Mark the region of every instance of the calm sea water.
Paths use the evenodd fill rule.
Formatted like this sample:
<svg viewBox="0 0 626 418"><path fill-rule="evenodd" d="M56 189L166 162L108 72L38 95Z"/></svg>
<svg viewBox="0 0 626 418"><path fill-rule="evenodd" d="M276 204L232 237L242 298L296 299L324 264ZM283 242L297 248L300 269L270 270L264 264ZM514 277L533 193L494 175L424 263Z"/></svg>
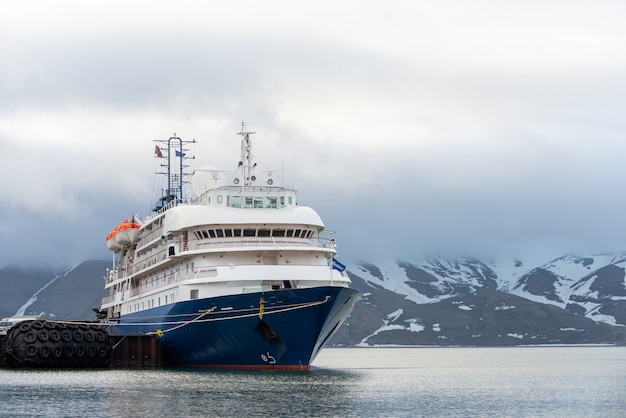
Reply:
<svg viewBox="0 0 626 418"><path fill-rule="evenodd" d="M325 349L315 361L313 370L306 372L257 372L197 370L166 370L36 371L0 370L0 416L144 417L229 416L292 416L311 417L323 416L394 417L414 416L437 417L499 416L522 417L626 417L626 347L527 347L521 348L393 348Z"/></svg>

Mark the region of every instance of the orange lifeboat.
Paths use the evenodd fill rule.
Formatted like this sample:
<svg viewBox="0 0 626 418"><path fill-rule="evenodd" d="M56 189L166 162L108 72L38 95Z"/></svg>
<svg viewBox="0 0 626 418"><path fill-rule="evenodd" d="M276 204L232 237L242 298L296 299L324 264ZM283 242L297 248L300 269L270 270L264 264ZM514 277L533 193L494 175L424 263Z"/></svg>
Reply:
<svg viewBox="0 0 626 418"><path fill-rule="evenodd" d="M120 224L120 225L107 235L106 242L109 249L115 252L119 251L125 247L131 245L137 241L141 225L138 223L126 220Z"/></svg>
<svg viewBox="0 0 626 418"><path fill-rule="evenodd" d="M106 238L106 241L108 249L112 251L116 252L122 249L123 247L115 240L116 230L114 230L108 234Z"/></svg>

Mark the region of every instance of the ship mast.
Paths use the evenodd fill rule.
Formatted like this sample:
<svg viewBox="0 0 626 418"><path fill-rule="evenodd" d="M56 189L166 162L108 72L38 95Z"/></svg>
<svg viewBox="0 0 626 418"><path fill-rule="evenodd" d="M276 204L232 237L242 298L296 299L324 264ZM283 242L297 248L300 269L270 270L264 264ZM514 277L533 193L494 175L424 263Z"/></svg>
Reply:
<svg viewBox="0 0 626 418"><path fill-rule="evenodd" d="M242 136L241 145L241 159L239 165L242 171L242 177L244 180L244 186L252 186L252 183L255 179L252 174L252 170L254 167L252 160L251 144L250 135L257 132L251 132L245 131L245 124L243 121L242 124L241 130L238 135Z"/></svg>
<svg viewBox="0 0 626 418"><path fill-rule="evenodd" d="M196 158L188 155L189 148L186 145L196 143L196 139L190 140L183 140L175 134L167 140L155 140L154 142L163 144L161 148L157 145L155 150L157 157L166 159L166 163L159 165L168 171L158 172L155 174L162 174L167 176L167 188L153 210L158 211L173 201L179 202L183 200L183 185L189 182L184 179L191 174L185 171L190 166L184 163L185 160Z"/></svg>

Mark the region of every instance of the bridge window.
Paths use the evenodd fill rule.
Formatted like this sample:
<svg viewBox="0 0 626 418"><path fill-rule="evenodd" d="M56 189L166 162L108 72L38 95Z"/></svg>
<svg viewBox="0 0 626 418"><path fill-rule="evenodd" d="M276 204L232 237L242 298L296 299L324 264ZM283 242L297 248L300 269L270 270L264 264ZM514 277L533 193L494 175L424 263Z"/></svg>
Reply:
<svg viewBox="0 0 626 418"><path fill-rule="evenodd" d="M197 300L199 295L197 294L199 293L198 289L191 289L190 292L190 299L193 300Z"/></svg>
<svg viewBox="0 0 626 418"><path fill-rule="evenodd" d="M277 208L277 197L275 196L267 196L266 199L266 203L265 207L270 208Z"/></svg>
<svg viewBox="0 0 626 418"><path fill-rule="evenodd" d="M228 206L237 208L241 208L242 206L242 196L228 196Z"/></svg>

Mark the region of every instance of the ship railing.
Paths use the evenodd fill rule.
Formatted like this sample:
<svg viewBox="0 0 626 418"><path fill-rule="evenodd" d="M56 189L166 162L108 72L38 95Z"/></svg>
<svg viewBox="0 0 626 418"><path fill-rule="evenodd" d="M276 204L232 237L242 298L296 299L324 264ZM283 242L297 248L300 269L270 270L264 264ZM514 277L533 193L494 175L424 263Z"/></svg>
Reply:
<svg viewBox="0 0 626 418"><path fill-rule="evenodd" d="M189 198L185 199L175 199L169 202L154 213L158 214L157 215L162 213L166 211L167 210L180 205L188 205L192 203L192 200Z"/></svg>
<svg viewBox="0 0 626 418"><path fill-rule="evenodd" d="M153 231L152 231L148 234L147 234L140 239L137 244L137 248L140 248L149 243L161 237L162 233L162 228L158 228Z"/></svg>
<svg viewBox="0 0 626 418"><path fill-rule="evenodd" d="M194 240L188 241L186 250L193 250L218 247L230 248L245 247L273 246L277 248L286 246L297 247L313 247L335 249L334 240L324 239L320 239L269 237L264 238L256 237L252 238L242 237L226 237L222 238L214 238L207 240Z"/></svg>
<svg viewBox="0 0 626 418"><path fill-rule="evenodd" d="M183 276L178 271L176 272L170 273L157 276L146 280L142 280L137 286L131 288L130 293L130 297L136 296L149 290L161 288L166 286L183 280Z"/></svg>
<svg viewBox="0 0 626 418"><path fill-rule="evenodd" d="M267 237L269 238L245 238L237 237L235 238L227 238L215 239L204 241L197 241L193 240L185 243L179 243L179 251L196 250L218 247L224 248L251 247L256 247L272 245L276 248L287 246L313 247L326 248L335 251L335 245L334 240L321 238L317 239L291 238ZM150 254L148 258L138 260L131 264L126 265L122 271L116 270L112 270L106 280L107 284L125 276L131 272L133 274L148 268L167 259L168 255L168 249L162 249L156 253ZM180 248L183 244L187 248Z"/></svg>
<svg viewBox="0 0 626 418"><path fill-rule="evenodd" d="M131 288L130 295L132 297L153 289L157 289L185 280L209 277L216 277L216 267L201 267L199 268L178 270L173 272L167 273L148 279L143 280L136 286Z"/></svg>
<svg viewBox="0 0 626 418"><path fill-rule="evenodd" d="M132 272L135 273L139 271L143 270L153 265L161 262L167 258L167 252L166 248L152 254L148 257L144 259L138 260L135 262L132 268Z"/></svg>
<svg viewBox="0 0 626 418"><path fill-rule="evenodd" d="M119 274L117 269L111 269L109 272L107 277L105 283L108 284L118 279L119 278Z"/></svg>
<svg viewBox="0 0 626 418"><path fill-rule="evenodd" d="M139 284L131 287L129 294L131 298L151 290L156 290L183 281L197 279L204 279L216 277L218 269L226 267L233 267L229 264L218 265L185 269L163 274L149 279L142 280ZM332 270L331 266L322 266L324 265L313 266L306 264L301 264L293 263L289 265L294 268L301 267L308 267L327 268L330 274L329 278L332 283ZM103 299L103 304L115 301L115 295L110 295ZM241 264L236 267L253 267L257 268L259 264L253 263L248 264ZM339 274L345 276L344 272ZM124 292L117 292L120 294Z"/></svg>
<svg viewBox="0 0 626 418"><path fill-rule="evenodd" d="M104 305L113 302L115 299L116 294L113 294L102 298L102 300L101 304Z"/></svg>

